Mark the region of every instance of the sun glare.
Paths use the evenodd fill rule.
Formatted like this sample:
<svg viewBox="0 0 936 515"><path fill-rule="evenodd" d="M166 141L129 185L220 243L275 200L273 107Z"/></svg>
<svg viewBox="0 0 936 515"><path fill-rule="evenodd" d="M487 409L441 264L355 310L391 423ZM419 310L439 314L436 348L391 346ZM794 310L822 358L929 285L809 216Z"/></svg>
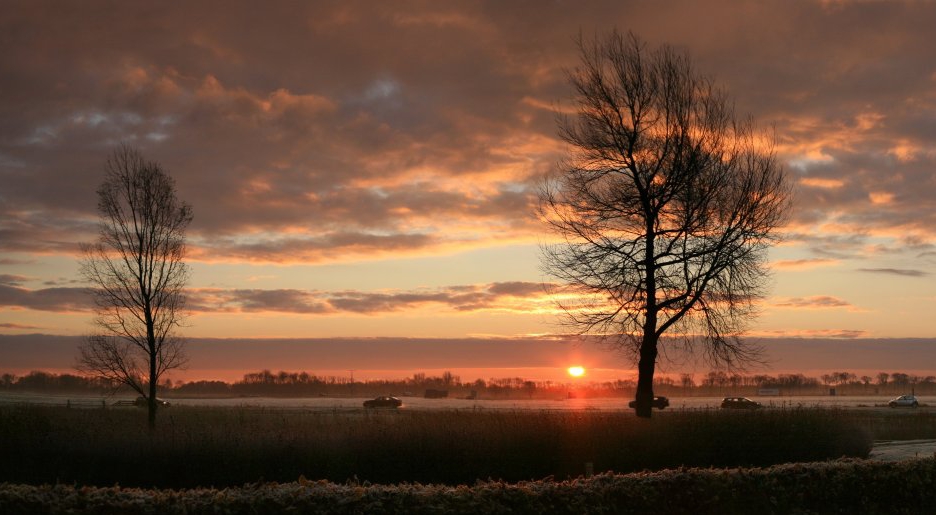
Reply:
<svg viewBox="0 0 936 515"><path fill-rule="evenodd" d="M584 375L585 373L585 369L581 366L572 366L567 369L567 370L569 374L570 375L574 377L580 377Z"/></svg>

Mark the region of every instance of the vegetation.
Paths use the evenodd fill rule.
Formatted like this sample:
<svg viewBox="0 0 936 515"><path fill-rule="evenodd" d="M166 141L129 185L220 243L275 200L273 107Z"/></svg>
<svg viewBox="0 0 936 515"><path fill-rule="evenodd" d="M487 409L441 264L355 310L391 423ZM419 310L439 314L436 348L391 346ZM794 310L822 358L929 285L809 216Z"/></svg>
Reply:
<svg viewBox="0 0 936 515"><path fill-rule="evenodd" d="M544 247L543 270L561 282L560 302L567 324L578 334L595 335L620 348L637 363L636 415L650 418L654 376L661 345L677 345L684 351L696 351L713 363L731 365L757 358L753 347L739 338L763 293L767 269L766 251L778 238L775 229L782 224L790 204L790 185L774 153L771 136L759 132L750 120L737 117L729 95L695 69L688 56L666 45L652 51L634 35L613 31L605 37L579 38L580 65L568 73L572 88L574 115L560 117L560 136L570 149L557 174L544 183L539 213L561 242ZM677 336L664 341L664 334Z"/></svg>
<svg viewBox="0 0 936 515"><path fill-rule="evenodd" d="M65 483L159 487L235 486L258 481L291 481L300 476L337 482L356 480L383 483L419 482L424 483L469 484L488 478L510 481L581 476L590 462L594 471L630 472L687 466L700 467L768 466L779 463L868 456L873 441L870 432L841 412L826 410L767 410L757 413L712 411L662 413L650 422L625 412L449 411L406 411L317 413L298 410L282 410L173 407L165 412L161 431L139 439L139 430L146 434L144 413L133 409L73 409L33 406L7 406L0 409L0 481L23 483Z"/></svg>
<svg viewBox="0 0 936 515"><path fill-rule="evenodd" d="M283 484L265 483L225 489L203 488L187 490L148 490L118 487L93 488L64 485L27 486L0 483L0 513L146 513L170 515L284 513L357 514L405 513L410 514L541 513L572 514L588 513L679 514L709 514L758 513L766 514L819 513L905 514L928 513L936 503L936 459L922 459L897 463L845 460L821 463L779 465L761 469L684 469L622 475L610 474L564 481L550 479L509 484L495 481L478 482L470 486L423 485L419 484L385 485L299 480Z"/></svg>
<svg viewBox="0 0 936 515"><path fill-rule="evenodd" d="M154 429L157 409L156 393L160 377L166 372L185 364L181 340L174 334L183 317L184 289L188 276L187 267L182 260L185 252L185 231L192 219L191 207L177 199L174 181L157 163L145 161L139 151L122 144L106 162L104 183L98 188L99 237L96 242L82 247L81 275L93 287L90 291L96 306L96 324L99 330L80 349L78 368L86 373L125 385L147 399L150 430Z"/></svg>
<svg viewBox="0 0 936 515"><path fill-rule="evenodd" d="M480 399L564 398L571 394L581 397L614 397L633 398L636 387L634 380L623 380L577 384L527 380L520 377L467 381L447 372L437 377L419 373L403 380L372 380L351 382L348 377L318 376L305 372L272 371L265 370L246 374L241 380L230 383L219 381L164 382L161 386L162 395L169 397L225 397L248 396L289 397L405 395L410 394L420 396L428 389L447 390L450 397L467 397L473 394ZM833 386L839 395L897 395L914 391L920 395L936 395L936 377L912 375L900 372L878 373L873 376L858 376L849 372L834 372L815 378L801 374L757 375L731 374L713 371L703 375L681 374L677 376L656 376L654 389L659 394L674 397L740 395L754 396L761 389L774 389L782 396L805 395L827 395ZM128 393L118 383L98 378L33 371L26 375L0 374L0 392L70 393L84 395L106 395L116 392Z"/></svg>

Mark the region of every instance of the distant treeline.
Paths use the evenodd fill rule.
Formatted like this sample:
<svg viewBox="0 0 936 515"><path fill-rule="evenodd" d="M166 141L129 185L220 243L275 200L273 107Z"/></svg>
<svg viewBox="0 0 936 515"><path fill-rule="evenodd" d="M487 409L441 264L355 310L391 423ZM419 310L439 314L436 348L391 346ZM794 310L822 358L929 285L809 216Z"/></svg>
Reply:
<svg viewBox="0 0 936 515"><path fill-rule="evenodd" d="M305 372L263 371L245 374L241 380L230 383L222 381L167 381L160 385L160 396L192 396L215 397L244 396L303 397L326 396L372 396L376 395L423 396L427 390L445 391L451 397L484 398L628 397L634 395L636 383L633 379L578 384L528 380L517 377L462 382L460 377L449 372L433 377L420 372L406 379L353 381L348 377L318 376ZM861 395L906 393L912 391L922 395L936 395L936 376L920 376L897 372L860 376L847 372L834 372L815 378L801 374L759 375L730 374L719 371L713 371L698 377L692 374L655 377L655 394L674 396L759 395L828 395L833 388L838 395ZM106 394L130 392L118 384L99 379L70 374L55 374L34 370L23 377L7 373L0 375L0 391Z"/></svg>

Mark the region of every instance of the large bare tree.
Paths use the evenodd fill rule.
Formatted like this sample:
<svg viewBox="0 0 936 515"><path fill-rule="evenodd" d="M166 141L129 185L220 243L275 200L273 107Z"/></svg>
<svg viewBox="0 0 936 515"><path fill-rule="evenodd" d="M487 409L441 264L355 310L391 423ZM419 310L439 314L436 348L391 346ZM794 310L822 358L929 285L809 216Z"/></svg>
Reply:
<svg viewBox="0 0 936 515"><path fill-rule="evenodd" d="M767 274L766 254L790 204L790 187L776 159L771 135L756 130L751 119L737 119L727 94L694 69L688 56L666 46L651 50L635 35L616 32L589 40L579 37L581 64L569 72L576 108L575 114L559 116L560 137L569 145L569 154L541 191L540 213L562 242L543 246L543 269L558 280L567 301L560 301L566 320L578 334L595 335L629 352L638 365L637 415L649 418L653 396L653 378L663 342L671 342L721 365L743 364L757 357L757 349L739 339L747 321L752 317Z"/></svg>
<svg viewBox="0 0 936 515"><path fill-rule="evenodd" d="M80 349L78 368L83 371L127 385L147 400L150 429L155 427L157 404L156 390L160 377L168 370L182 366L185 361L181 340L174 332L183 318L184 289L189 272L183 260L185 249L185 231L193 216L189 205L177 199L174 181L157 163L147 162L137 150L124 144L112 153L105 165L105 178L97 193L100 218L98 242L83 246L84 257L81 263L81 274L90 283L97 310L96 324L99 329Z"/></svg>

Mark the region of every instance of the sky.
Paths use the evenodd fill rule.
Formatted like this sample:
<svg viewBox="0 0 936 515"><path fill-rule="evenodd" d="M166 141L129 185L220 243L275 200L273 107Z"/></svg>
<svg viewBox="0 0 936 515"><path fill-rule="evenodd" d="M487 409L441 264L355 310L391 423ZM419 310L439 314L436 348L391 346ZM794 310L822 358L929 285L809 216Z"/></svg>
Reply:
<svg viewBox="0 0 936 515"><path fill-rule="evenodd" d="M79 244L96 239L96 192L107 156L121 143L130 144L168 171L195 214L188 235L191 275L185 336L196 339L249 339L260 348L272 339L368 340L419 339L436 342L441 357L459 342L553 341L561 333L554 301L545 292L539 247L552 237L534 214L537 186L568 150L557 137L556 113L572 107L567 72L578 64L574 36L631 30L653 47L666 43L690 55L696 67L730 92L738 111L777 133L778 157L796 186L794 207L781 244L770 251L771 287L749 332L753 337L892 342L932 338L936 253L936 2L807 1L389 2L54 2L13 0L0 9L0 327L8 368L17 354L11 338L34 334L80 337L92 331L90 301L78 274ZM619 356L597 353L595 367L620 368ZM812 368L789 355L784 368ZM298 360L293 368L315 371L316 363ZM427 349L399 358L417 364ZM529 365L520 358L492 366ZM936 339L930 361L936 370Z"/></svg>

